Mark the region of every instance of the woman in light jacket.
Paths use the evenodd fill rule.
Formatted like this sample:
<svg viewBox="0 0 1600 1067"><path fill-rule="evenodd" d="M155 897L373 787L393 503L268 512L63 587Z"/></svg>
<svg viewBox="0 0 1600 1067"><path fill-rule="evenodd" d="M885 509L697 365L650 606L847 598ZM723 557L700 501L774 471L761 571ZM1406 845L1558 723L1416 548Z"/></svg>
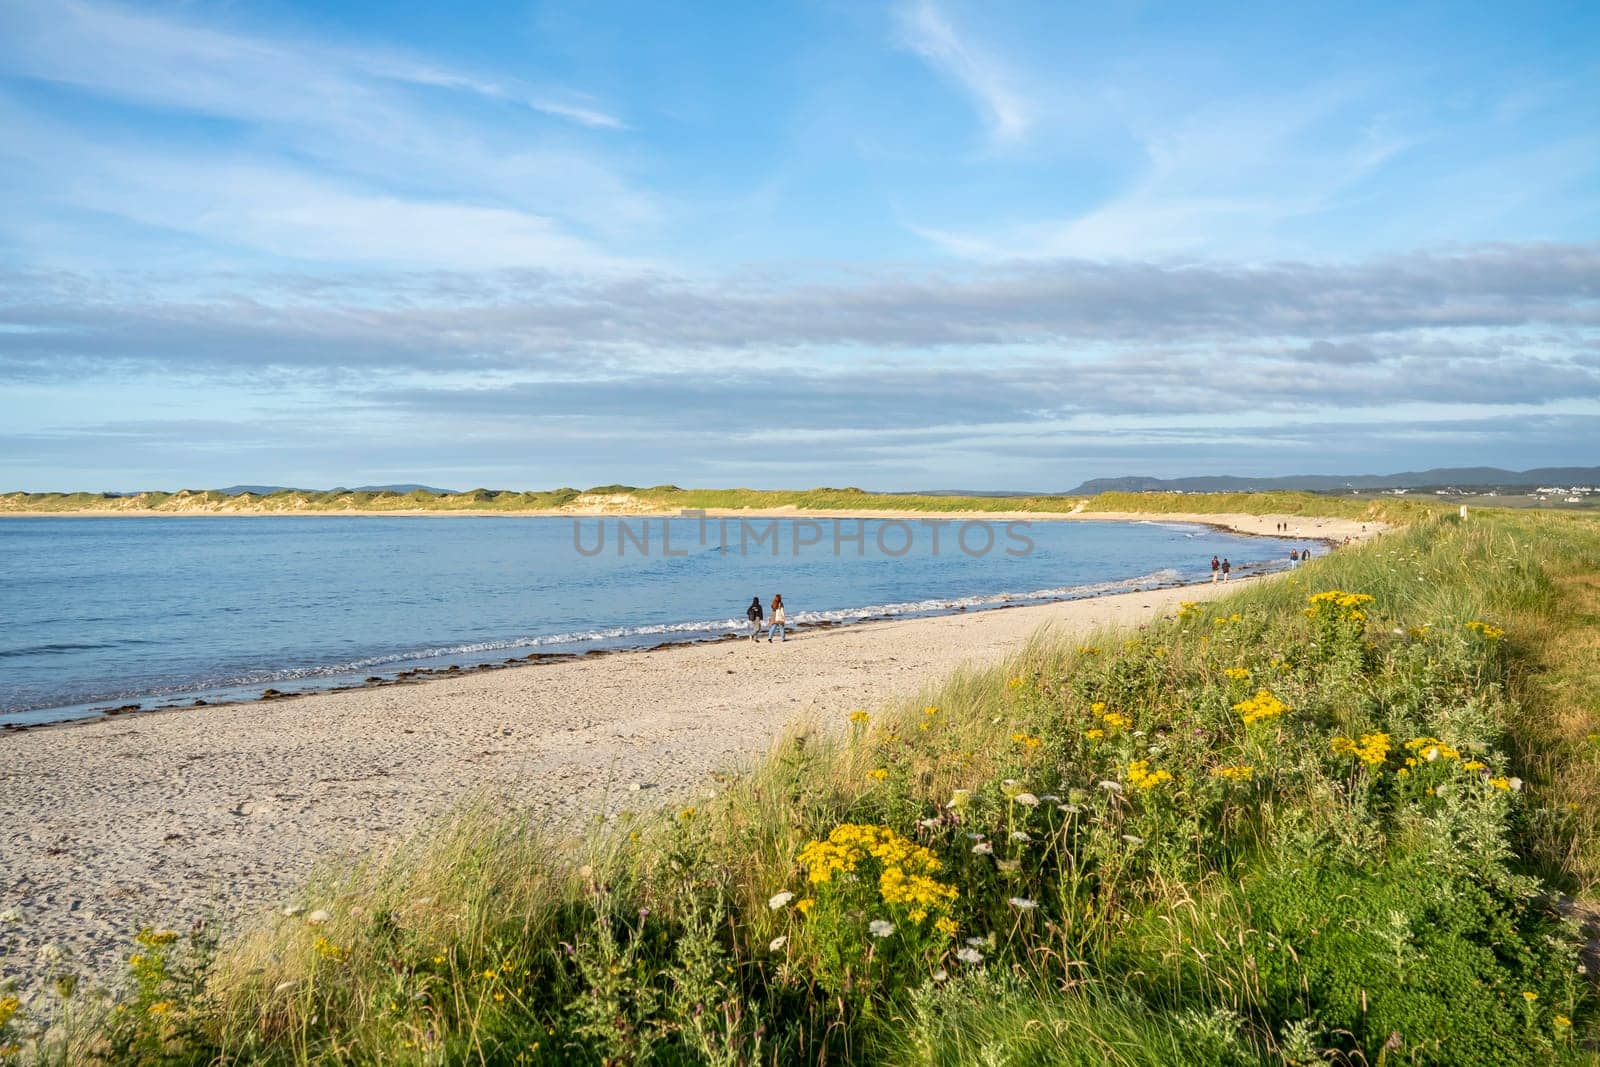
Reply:
<svg viewBox="0 0 1600 1067"><path fill-rule="evenodd" d="M771 642L775 633L781 641L786 641L786 619L782 596L778 593L773 599L771 606L770 623L768 634L768 642Z"/></svg>

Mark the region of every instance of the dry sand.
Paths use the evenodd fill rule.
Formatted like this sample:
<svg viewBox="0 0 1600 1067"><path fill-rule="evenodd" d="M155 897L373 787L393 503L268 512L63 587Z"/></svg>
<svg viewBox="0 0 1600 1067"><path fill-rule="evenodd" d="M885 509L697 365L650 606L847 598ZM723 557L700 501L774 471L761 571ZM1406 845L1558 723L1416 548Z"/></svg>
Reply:
<svg viewBox="0 0 1600 1067"><path fill-rule="evenodd" d="M962 664L999 661L1044 625L1068 634L1145 621L1198 594L1192 586L1062 603L802 632L783 644L732 641L588 658L272 701L147 713L0 735L0 972L33 987L47 972L64 968L111 978L140 924L179 927L209 914L228 925L285 899L319 861L379 846L483 787L509 791L555 823L573 824L597 812L670 803L765 751L787 727L809 717L839 723L849 710L912 696ZM1306 536L1341 537L1361 530L1331 520L1304 520ZM1271 517L1241 522L1271 532ZM56 948L66 962L48 965Z"/></svg>

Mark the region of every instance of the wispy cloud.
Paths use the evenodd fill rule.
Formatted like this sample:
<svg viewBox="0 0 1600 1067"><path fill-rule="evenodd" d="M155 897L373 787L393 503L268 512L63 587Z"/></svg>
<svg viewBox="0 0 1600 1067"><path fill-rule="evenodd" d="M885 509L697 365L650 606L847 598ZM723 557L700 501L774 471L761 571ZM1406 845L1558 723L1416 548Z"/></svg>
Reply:
<svg viewBox="0 0 1600 1067"><path fill-rule="evenodd" d="M1018 142L1026 136L1034 120L1032 104L1013 86L1013 76L1002 61L988 53L967 34L957 28L946 14L931 0L913 0L897 9L897 20L901 45L918 55L941 73L961 86L980 108L994 140L1001 143Z"/></svg>
<svg viewBox="0 0 1600 1067"><path fill-rule="evenodd" d="M75 232L88 235L82 253L112 263L146 258L153 241L136 239L158 231L202 239L224 257L242 251L300 261L467 270L557 265L581 272L616 263L599 246L655 223L659 208L603 159L563 140L546 143L525 127L496 125L439 104L426 89L504 102L597 129L624 130L624 123L579 92L544 90L454 70L394 52L252 34L112 6L80 3L45 5L24 1L0 9L0 72L70 86L157 114L186 113L225 119L236 128L205 139L173 134L161 122L84 128L0 89L1 158L11 167L16 209L0 221L0 233L44 262L72 262ZM138 226L135 238L107 241L103 229L110 218Z"/></svg>
<svg viewBox="0 0 1600 1067"><path fill-rule="evenodd" d="M1206 254L1225 249L1234 255L1271 252L1278 229L1337 208L1352 188L1413 144L1413 138L1377 120L1349 129L1344 121L1365 92L1358 86L1330 84L1271 99L1249 98L1216 101L1175 114L1138 115L1128 119L1128 133L1142 149L1143 161L1126 184L1089 209L1070 217L1033 217L979 230L915 223L912 231L958 255L985 258Z"/></svg>
<svg viewBox="0 0 1600 1067"><path fill-rule="evenodd" d="M591 128L623 129L624 121L572 92L558 94L471 72L454 70L393 50L344 46L311 39L247 32L106 4L17 0L0 12L0 51L8 68L17 73L140 100L175 109L255 119L326 119L329 111L382 109L381 81L457 91L514 103Z"/></svg>

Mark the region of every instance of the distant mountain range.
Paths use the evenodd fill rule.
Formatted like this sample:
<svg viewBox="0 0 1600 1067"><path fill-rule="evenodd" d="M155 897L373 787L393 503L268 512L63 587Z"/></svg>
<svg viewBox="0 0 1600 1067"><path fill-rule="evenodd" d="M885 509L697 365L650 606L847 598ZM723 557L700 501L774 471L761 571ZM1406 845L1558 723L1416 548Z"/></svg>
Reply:
<svg viewBox="0 0 1600 1067"><path fill-rule="evenodd" d="M337 487L331 492L381 492L385 491L403 494L421 490L436 495L456 495L457 491L437 488L419 484L402 484L357 486L352 489ZM243 495L247 493L260 496L283 491L308 491L284 486L244 485L234 485L216 491L231 496Z"/></svg>
<svg viewBox="0 0 1600 1067"><path fill-rule="evenodd" d="M1066 495L1089 495L1113 491L1221 492L1228 491L1289 490L1321 491L1436 488L1533 487L1542 485L1563 487L1600 485L1600 467L1575 467L1541 468L1519 472L1489 467L1442 468L1385 475L1305 475L1257 478L1230 476L1212 476L1165 479L1136 476L1094 479L1082 483Z"/></svg>

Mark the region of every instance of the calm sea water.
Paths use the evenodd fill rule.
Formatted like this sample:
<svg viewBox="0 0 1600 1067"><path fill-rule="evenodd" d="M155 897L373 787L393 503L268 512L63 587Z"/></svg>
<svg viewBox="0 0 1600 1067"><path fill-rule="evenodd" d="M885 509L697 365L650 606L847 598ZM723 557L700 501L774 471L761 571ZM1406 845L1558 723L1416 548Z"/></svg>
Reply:
<svg viewBox="0 0 1600 1067"><path fill-rule="evenodd" d="M632 521L624 538L615 520L512 517L317 517L244 517L0 519L0 723L41 722L93 714L94 709L137 702L145 706L258 696L265 686L290 691L344 684L417 666L473 665L538 652L575 652L719 637L740 628L751 596L783 593L791 623L810 624L990 608L1205 578L1212 553L1275 567L1304 542L1241 537L1181 524L1037 522L1013 529L993 523L990 551L982 528L943 527L936 552L930 525L862 520L742 524L687 519Z"/></svg>

